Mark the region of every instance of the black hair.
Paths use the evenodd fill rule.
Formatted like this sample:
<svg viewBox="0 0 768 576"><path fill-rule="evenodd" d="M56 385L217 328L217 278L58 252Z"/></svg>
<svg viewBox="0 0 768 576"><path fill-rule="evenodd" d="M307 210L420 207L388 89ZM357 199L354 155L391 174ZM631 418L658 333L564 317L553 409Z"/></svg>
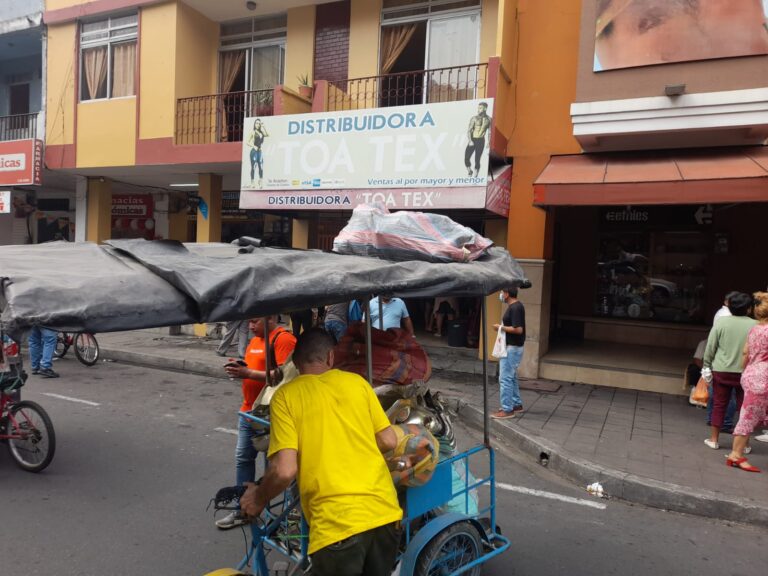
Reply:
<svg viewBox="0 0 768 576"><path fill-rule="evenodd" d="M724 300L727 302L729 302L732 297L733 297L740 293L737 291L729 291L725 296Z"/></svg>
<svg viewBox="0 0 768 576"><path fill-rule="evenodd" d="M515 285L509 287L505 289L510 297L517 298L518 294L518 287L519 286Z"/></svg>
<svg viewBox="0 0 768 576"><path fill-rule="evenodd" d="M729 299L728 308L733 316L746 316L748 313L753 303L753 297L745 293L737 292Z"/></svg>
<svg viewBox="0 0 768 576"><path fill-rule="evenodd" d="M319 328L312 328L304 332L299 336L293 353L293 359L295 364L300 367L313 362L322 362L326 360L328 352L333 349L335 345L335 341L331 335Z"/></svg>
<svg viewBox="0 0 768 576"><path fill-rule="evenodd" d="M487 109L488 108L488 104L485 102L481 102L477 105L482 106Z"/></svg>

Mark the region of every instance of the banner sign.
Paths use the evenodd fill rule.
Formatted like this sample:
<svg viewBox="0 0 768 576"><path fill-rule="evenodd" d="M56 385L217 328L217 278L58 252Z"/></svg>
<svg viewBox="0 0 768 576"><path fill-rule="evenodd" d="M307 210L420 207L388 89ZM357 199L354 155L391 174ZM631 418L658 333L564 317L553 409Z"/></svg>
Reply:
<svg viewBox="0 0 768 576"><path fill-rule="evenodd" d="M153 214L154 206L154 198L148 194L126 195L114 194L112 198L111 216L112 238L144 238L149 240L154 239L155 229L155 222Z"/></svg>
<svg viewBox="0 0 768 576"><path fill-rule="evenodd" d="M42 168L42 141L38 140L16 140L18 141L0 142L0 185L40 185Z"/></svg>
<svg viewBox="0 0 768 576"><path fill-rule="evenodd" d="M489 147L493 109L493 99L454 102L312 114L283 115L245 119L241 180L241 191L313 191L296 197L308 199L321 198L326 207L333 205L325 200L334 196L318 192L330 189L347 198L341 203L351 206L356 200L350 196L352 190L400 189L485 188L487 182ZM241 195L241 208L253 208L244 201L245 195ZM272 204L289 208L300 208L297 204ZM401 196L403 202L415 202L414 197ZM276 199L295 196L277 195ZM448 207L441 204L431 207Z"/></svg>
<svg viewBox="0 0 768 576"><path fill-rule="evenodd" d="M351 210L361 204L369 204L373 202L381 202L391 209L416 209L420 210L441 209L483 209L486 205L486 187L443 188L351 190L301 191L294 192L278 191L242 191L240 197L240 208L245 209L301 210L319 210L338 209Z"/></svg>

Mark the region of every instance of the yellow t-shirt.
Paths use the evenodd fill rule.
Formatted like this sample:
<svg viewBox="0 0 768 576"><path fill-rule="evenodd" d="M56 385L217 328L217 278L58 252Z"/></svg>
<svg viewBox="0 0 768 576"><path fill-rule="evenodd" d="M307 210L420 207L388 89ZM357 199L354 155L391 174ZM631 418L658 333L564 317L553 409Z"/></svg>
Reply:
<svg viewBox="0 0 768 576"><path fill-rule="evenodd" d="M268 457L283 449L298 450L299 486L302 508L310 528L309 554L329 545L354 535L402 519L402 514L389 470L376 443L375 434L391 425L370 385L358 375L338 370L331 370L321 375L302 375L278 389L271 401L271 433Z"/></svg>

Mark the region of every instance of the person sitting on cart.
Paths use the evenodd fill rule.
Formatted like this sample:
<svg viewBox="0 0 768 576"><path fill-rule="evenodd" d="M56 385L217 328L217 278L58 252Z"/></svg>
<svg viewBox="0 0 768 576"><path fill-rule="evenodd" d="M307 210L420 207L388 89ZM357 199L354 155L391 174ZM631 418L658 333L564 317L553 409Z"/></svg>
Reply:
<svg viewBox="0 0 768 576"><path fill-rule="evenodd" d="M334 369L333 337L316 328L300 335L293 357L301 375L278 389L270 402L271 430L267 470L259 486L250 485L241 500L241 507L248 517L258 517L271 500L283 492L297 476L302 509L310 529L308 550L312 560L313 576L389 576L393 570L400 541L399 522L402 516L395 488L383 454L396 447L397 438L371 386L359 375Z"/></svg>
<svg viewBox="0 0 768 576"><path fill-rule="evenodd" d="M265 384L266 378L266 359L264 333L264 321L268 322L270 349L270 366L282 366L293 351L296 344L296 338L284 328L277 326L277 316L269 316L264 318L254 318L249 321L249 329L256 336L249 341L244 358L245 365L230 363L225 366L226 373L232 378L242 378L242 391L243 401L239 411L246 412L251 410L255 401ZM238 437L235 454L236 466L236 484L241 485L255 480L255 464L258 453L253 445L254 430L247 419L239 416ZM216 521L216 527L225 530L246 524L247 520L240 511L235 511Z"/></svg>

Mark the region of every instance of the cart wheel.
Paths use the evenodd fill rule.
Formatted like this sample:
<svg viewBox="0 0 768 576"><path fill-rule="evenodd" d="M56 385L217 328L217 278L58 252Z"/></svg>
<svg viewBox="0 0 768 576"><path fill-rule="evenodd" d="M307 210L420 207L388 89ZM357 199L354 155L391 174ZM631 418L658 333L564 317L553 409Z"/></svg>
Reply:
<svg viewBox="0 0 768 576"><path fill-rule="evenodd" d="M21 401L10 407L6 425L6 433L10 436L7 440L10 453L18 465L25 470L32 472L39 472L46 468L53 459L56 445L54 429L50 418L44 409L35 402L27 401Z"/></svg>
<svg viewBox="0 0 768 576"><path fill-rule="evenodd" d="M469 522L460 522L452 525L440 533L427 544L419 555L416 567L415 576L444 576L452 573L480 557L482 548L481 536L475 526ZM479 565L464 573L468 576L480 576L481 568Z"/></svg>
<svg viewBox="0 0 768 576"><path fill-rule="evenodd" d="M89 333L78 333L75 338L75 355L81 363L87 366L93 366L98 360L100 351L98 343L96 340L95 336Z"/></svg>

